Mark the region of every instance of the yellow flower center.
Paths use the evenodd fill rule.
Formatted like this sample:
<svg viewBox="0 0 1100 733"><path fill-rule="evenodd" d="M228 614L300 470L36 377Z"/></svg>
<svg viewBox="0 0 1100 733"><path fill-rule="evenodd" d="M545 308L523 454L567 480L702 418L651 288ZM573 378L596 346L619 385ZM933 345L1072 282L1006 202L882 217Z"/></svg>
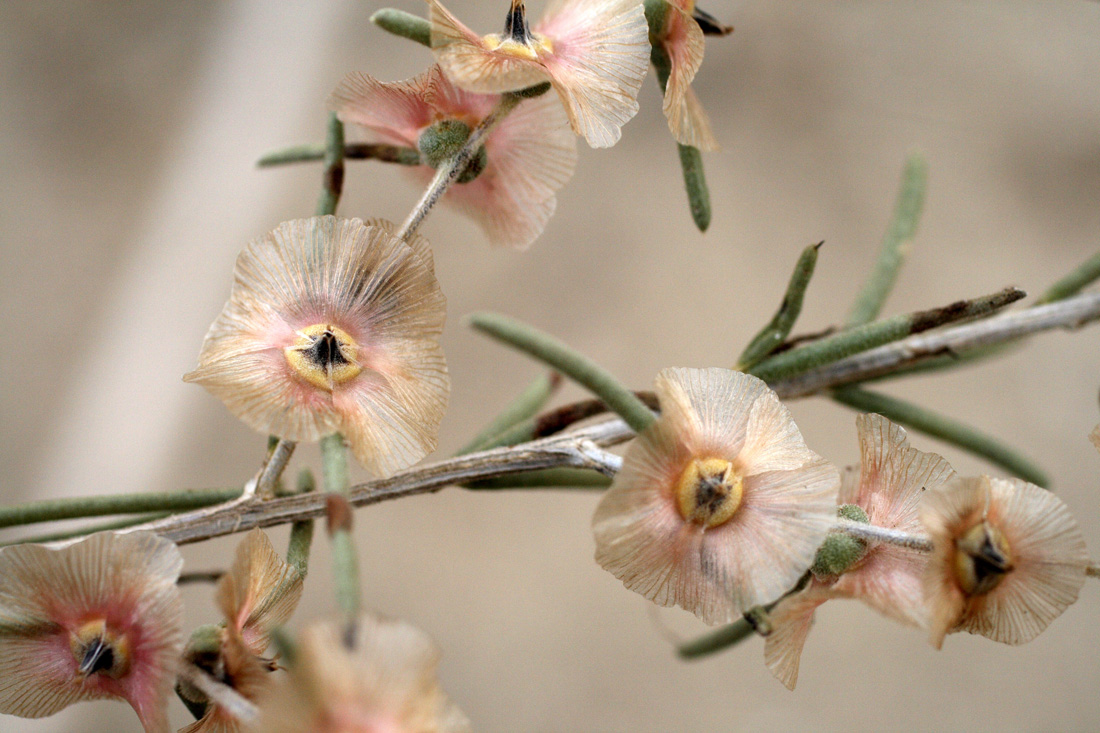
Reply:
<svg viewBox="0 0 1100 733"><path fill-rule="evenodd" d="M70 648L77 665L77 673L83 677L99 673L118 679L125 675L129 670L131 661L129 640L125 634L118 634L108 628L104 619L95 619L85 623L75 632L70 635Z"/></svg>
<svg viewBox="0 0 1100 733"><path fill-rule="evenodd" d="M499 34L490 34L484 37L484 42L487 49L502 54L526 60L538 61L540 53L551 54L553 49L551 41L543 36L532 33L530 41L526 43L518 41L510 37L505 37Z"/></svg>
<svg viewBox="0 0 1100 733"><path fill-rule="evenodd" d="M741 504L743 493L743 481L730 461L719 458L692 459L684 469L677 485L676 494L681 515L687 521L712 528L727 522L735 513Z"/></svg>
<svg viewBox="0 0 1100 733"><path fill-rule="evenodd" d="M1003 533L995 526L983 521L970 528L956 541L955 562L955 575L961 589L969 596L983 595L993 590L1013 568L1011 549Z"/></svg>
<svg viewBox="0 0 1100 733"><path fill-rule="evenodd" d="M355 378L363 369L357 360L358 346L348 333L335 326L327 324L316 324L298 332L298 340L284 350L286 360L298 376L312 385L330 392L337 386Z"/></svg>

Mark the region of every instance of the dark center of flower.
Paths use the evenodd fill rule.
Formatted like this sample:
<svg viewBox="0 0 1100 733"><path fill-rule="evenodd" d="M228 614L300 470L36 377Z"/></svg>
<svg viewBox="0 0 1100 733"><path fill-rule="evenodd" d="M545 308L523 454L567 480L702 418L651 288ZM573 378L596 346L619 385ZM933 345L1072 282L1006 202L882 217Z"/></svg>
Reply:
<svg viewBox="0 0 1100 733"><path fill-rule="evenodd" d="M77 665L77 673L83 678L95 674L102 674L116 679L124 675L130 667L129 642L125 634L118 634L107 628L105 621L100 618L86 623L70 636L70 648Z"/></svg>
<svg viewBox="0 0 1100 733"><path fill-rule="evenodd" d="M306 348L303 352L313 364L321 368L327 368L349 363L340 350L339 342L336 336L330 331L327 330L313 341L312 345Z"/></svg>
<svg viewBox="0 0 1100 733"><path fill-rule="evenodd" d="M513 0L506 18L502 40L507 39L517 43L526 45L532 40L525 12L525 6L523 0Z"/></svg>
<svg viewBox="0 0 1100 733"><path fill-rule="evenodd" d="M313 385L329 391L357 376L363 370L357 360L357 344L348 333L335 326L327 324L316 324L298 332L298 340L284 350L285 359L298 376Z"/></svg>
<svg viewBox="0 0 1100 733"><path fill-rule="evenodd" d="M676 488L678 506L682 517L687 521L711 528L718 526L729 520L740 506L743 493L743 485L741 477L735 470L731 462L720 458L691 459L683 471Z"/></svg>
<svg viewBox="0 0 1100 733"><path fill-rule="evenodd" d="M996 527L983 520L972 527L956 541L955 572L960 588L968 595L984 595L996 588L1007 574L1013 569L1011 550L1004 534Z"/></svg>

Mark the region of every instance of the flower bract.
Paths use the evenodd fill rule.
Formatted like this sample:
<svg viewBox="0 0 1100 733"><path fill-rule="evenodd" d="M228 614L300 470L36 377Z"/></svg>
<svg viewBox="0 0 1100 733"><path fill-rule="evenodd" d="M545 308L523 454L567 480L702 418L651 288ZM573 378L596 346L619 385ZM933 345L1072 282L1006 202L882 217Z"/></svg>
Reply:
<svg viewBox="0 0 1100 733"><path fill-rule="evenodd" d="M190 644L183 657L189 663L194 664L217 681L232 688L247 699L254 700L267 683L272 661L261 658L268 645L271 631L288 620L302 595L303 579L296 570L280 558L263 532L255 528L238 546L233 565L218 582L216 599L227 622L217 627L202 627L194 638L200 643ZM233 712L205 699L199 691L183 684L180 691L189 701L208 705L205 715L180 733L226 733L242 729ZM213 643L207 644L207 635Z"/></svg>
<svg viewBox="0 0 1100 733"><path fill-rule="evenodd" d="M885 615L906 624L919 625L925 623L922 583L928 556L912 549L884 543L869 544L840 534L830 536L829 540L845 540L860 549L842 568L835 568L833 574L819 572L807 588L782 600L770 613L774 630L765 641L765 661L772 673L792 690L796 683L801 652L818 606L831 598L851 598L861 600ZM941 456L911 448L903 429L878 414L864 414L856 419L861 457L860 468L844 472L839 497L842 515L851 513L852 506L859 509L860 521L909 534L922 534L918 505L925 492L939 487L954 476L954 471Z"/></svg>
<svg viewBox="0 0 1100 733"><path fill-rule="evenodd" d="M176 583L183 562L176 545L151 533L101 533L59 550L36 545L17 545L0 550L0 712L26 717L46 717L78 701L108 698L123 699L134 708L146 731L167 732L166 704L174 678L180 646L181 599Z"/></svg>
<svg viewBox="0 0 1100 733"><path fill-rule="evenodd" d="M261 698L260 717L254 730L269 733L372 733L379 731L430 733L458 733L469 729L468 721L442 690L437 679L438 653L428 638L417 629L402 621L380 619L363 615L348 629L345 624L322 623L308 628L300 636L294 661L285 677Z"/></svg>
<svg viewBox="0 0 1100 733"><path fill-rule="evenodd" d="M660 0L658 13L661 17L653 19L660 25L652 40L659 45L668 59L669 71L664 93L663 110L674 138L681 144L707 151L718 150L718 145L711 129L709 118L691 87L691 83L702 63L705 49L704 33L693 15L695 0Z"/></svg>
<svg viewBox="0 0 1100 733"><path fill-rule="evenodd" d="M939 649L947 633L966 631L1008 644L1022 644L1034 638L1076 600L1086 576L1089 559L1081 531L1065 504L1051 492L1018 479L980 478L957 478L925 497L920 517L935 546L923 580L931 642Z"/></svg>
<svg viewBox="0 0 1100 733"><path fill-rule="evenodd" d="M424 250L395 238L389 224L328 216L288 221L248 245L238 258L231 297L205 338L197 368L183 379L202 384L248 425L257 430L295 441L314 440L334 432L342 432L359 462L378 475L387 476L418 461L434 448L449 392L449 379L439 338L445 318L445 301Z"/></svg>
<svg viewBox="0 0 1100 733"><path fill-rule="evenodd" d="M575 138L569 131L559 103L545 95L524 101L492 129L483 147L483 157L475 160L482 167L469 182L460 178L447 192L442 200L476 220L494 245L524 250L540 235L556 208L555 192L572 177L577 157ZM425 73L403 82L384 83L364 74L348 74L332 96L330 104L342 121L367 129L374 141L420 149L423 164L413 169L424 184L433 174L428 164L438 164L436 148L449 152L446 146L439 146L447 133L456 133L459 146L473 129L493 111L500 101L500 95L465 92L452 84L436 65Z"/></svg>
<svg viewBox="0 0 1100 733"><path fill-rule="evenodd" d="M637 96L649 63L650 50L647 25L640 0L554 0L539 23L529 28L523 0L513 0L503 33L480 37L464 25L436 0L431 0L431 45L446 75L459 87L478 93L497 93L515 91L549 80L561 99L574 132L585 137L591 147L609 147L619 140L622 126L638 112Z"/></svg>
<svg viewBox="0 0 1100 733"><path fill-rule="evenodd" d="M740 372L714 368L662 370L654 385L660 402L661 417L630 446L621 470L599 504L593 520L597 562L634 591L662 606L679 605L712 624L732 621L751 608L774 601L798 582L814 560L815 553L834 522L839 478L836 468L807 448L787 409L763 381Z"/></svg>

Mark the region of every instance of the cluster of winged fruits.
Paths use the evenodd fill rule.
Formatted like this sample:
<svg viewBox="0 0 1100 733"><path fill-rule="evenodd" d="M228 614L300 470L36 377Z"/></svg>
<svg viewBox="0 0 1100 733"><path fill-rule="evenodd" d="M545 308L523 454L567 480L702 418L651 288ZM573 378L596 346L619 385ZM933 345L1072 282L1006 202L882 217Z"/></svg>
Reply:
<svg viewBox="0 0 1100 733"><path fill-rule="evenodd" d="M597 563L656 605L681 607L716 625L750 618L766 636L765 661L772 673L791 689L816 607L834 598L854 598L905 624L923 627L937 648L950 632L967 631L1013 645L1031 640L1075 600L1092 567L1077 523L1058 497L1023 480L957 476L943 458L911 448L902 429L873 413L857 418L861 465L842 472L807 447L785 406L764 382L739 370L674 368L662 371L655 382L660 414L634 440L593 518ZM423 634L405 623L362 614L309 627L293 639L281 631L301 596L309 547L309 523L298 524L285 561L259 529L246 535L215 593L223 620L183 638L178 584L183 560L175 544L150 532L100 533L64 547L17 545L0 550L0 712L29 717L47 716L79 700L114 697L130 703L147 732L168 730L166 707L173 688L197 719L185 731L456 731L469 723L436 683L437 653ZM373 155L406 160L426 183L480 127L488 136L442 199L474 217L494 244L524 248L536 238L555 209L554 192L570 178L576 158L574 132L595 147L611 146L636 110L638 89L651 61L658 67L670 129L681 146L713 149L709 124L689 85L703 57L703 32L729 32L687 0L560 0L531 28L521 2L512 2L503 34L479 37L433 0L426 35L438 63L415 79L391 84L352 74L334 92L331 104L340 119L371 132ZM289 441L313 441L339 432L363 467L384 478L418 461L434 449L450 386L440 340L445 307L427 242L408 225L328 216L286 222L248 245L238 258L231 298L205 338L197 368L184 379L201 384L253 429Z"/></svg>

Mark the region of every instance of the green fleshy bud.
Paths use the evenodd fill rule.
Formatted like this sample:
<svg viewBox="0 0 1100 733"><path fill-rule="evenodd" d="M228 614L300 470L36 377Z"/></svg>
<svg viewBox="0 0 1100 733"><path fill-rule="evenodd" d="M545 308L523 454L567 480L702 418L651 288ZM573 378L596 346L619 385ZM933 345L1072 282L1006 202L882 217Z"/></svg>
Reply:
<svg viewBox="0 0 1100 733"><path fill-rule="evenodd" d="M183 660L216 677L221 670L222 663L221 652L225 629L223 624L206 624L194 630L183 653ZM205 694L181 677L175 687L176 694L195 718L200 720L204 715L210 703Z"/></svg>
<svg viewBox="0 0 1100 733"><path fill-rule="evenodd" d="M820 577L841 575L848 570L863 557L866 550L866 542L840 533L834 533L829 535L818 550L811 570L815 576Z"/></svg>
<svg viewBox="0 0 1100 733"><path fill-rule="evenodd" d="M452 158L462 147L471 134L470 126L459 120L449 119L440 121L424 129L420 134L418 140L418 148L424 162L434 168L438 168Z"/></svg>
<svg viewBox="0 0 1100 733"><path fill-rule="evenodd" d="M467 124L459 120L450 119L440 121L423 130L418 139L418 148L424 162L434 168L438 168L446 163L456 155L469 138L471 131ZM468 183L476 179L485 169L488 163L488 158L485 146L480 146L456 181L458 184Z"/></svg>
<svg viewBox="0 0 1100 733"><path fill-rule="evenodd" d="M837 513L839 517L862 523L869 523L869 518L865 511L857 505L853 504L845 504L838 507Z"/></svg>

